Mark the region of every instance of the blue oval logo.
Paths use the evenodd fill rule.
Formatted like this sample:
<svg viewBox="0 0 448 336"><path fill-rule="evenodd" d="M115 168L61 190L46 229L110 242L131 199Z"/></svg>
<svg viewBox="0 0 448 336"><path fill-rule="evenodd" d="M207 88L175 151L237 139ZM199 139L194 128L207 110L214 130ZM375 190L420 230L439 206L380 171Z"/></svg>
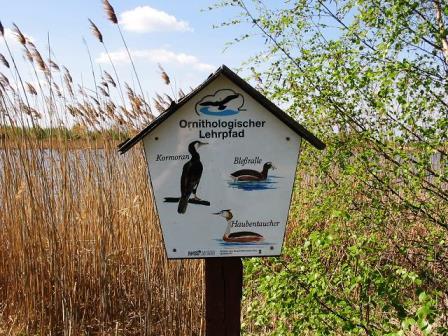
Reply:
<svg viewBox="0 0 448 336"><path fill-rule="evenodd" d="M212 95L208 95L202 98L196 105L195 110L198 115L202 114L210 116L230 116L235 115L243 111L244 99L243 95L236 92L230 89L222 89L217 91Z"/></svg>

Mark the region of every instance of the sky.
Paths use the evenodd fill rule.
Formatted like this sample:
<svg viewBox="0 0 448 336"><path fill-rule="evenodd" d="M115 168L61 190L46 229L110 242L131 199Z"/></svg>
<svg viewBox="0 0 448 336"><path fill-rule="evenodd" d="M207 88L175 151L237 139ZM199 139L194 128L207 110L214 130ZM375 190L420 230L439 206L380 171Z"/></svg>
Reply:
<svg viewBox="0 0 448 336"><path fill-rule="evenodd" d="M152 98L156 92L170 92L161 79L158 64L162 65L170 76L175 88L181 88L187 92L189 88L197 86L222 64L235 69L263 46L261 41L256 39L236 45L224 51L226 43L244 33L251 27L242 25L216 29L211 28L226 19L235 17L237 13L235 9L227 8L210 11L202 11L215 2L211 0L182 1L178 0L128 0L124 1L110 0L116 12L127 43L133 57L145 94ZM113 73L103 47L91 33L88 18L92 19L103 34L105 43L122 81L127 81L134 87L132 68L126 55L117 27L108 21L100 0L79 0L75 1L45 0L37 1L25 0L3 2L0 14L0 20L5 28L16 59L25 78L32 78L32 69L23 62L22 50L9 30L15 22L25 35L37 45L42 55L48 55L48 38L53 52L52 59L60 65L64 65L70 70L75 81L91 87L93 83L88 53L82 38L85 39L93 59L95 71L106 70ZM4 43L0 40L0 53L7 55ZM0 65L0 72L6 71Z"/></svg>

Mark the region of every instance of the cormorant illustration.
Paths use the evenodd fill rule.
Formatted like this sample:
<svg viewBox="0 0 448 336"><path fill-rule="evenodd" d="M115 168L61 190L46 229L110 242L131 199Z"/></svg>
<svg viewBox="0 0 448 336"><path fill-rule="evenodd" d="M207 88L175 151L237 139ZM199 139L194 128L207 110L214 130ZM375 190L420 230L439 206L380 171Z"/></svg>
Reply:
<svg viewBox="0 0 448 336"><path fill-rule="evenodd" d="M218 110L220 110L221 111L226 109L227 107L227 103L239 97L239 94L231 94L233 95L229 95L220 101L209 101L203 102L198 105L203 106L218 106Z"/></svg>
<svg viewBox="0 0 448 336"><path fill-rule="evenodd" d="M222 210L219 212L212 214L221 216L225 218L227 222L227 227L222 239L227 242L256 242L264 240L264 237L258 233L245 231L235 232L231 233L231 219L234 217L230 209L226 210Z"/></svg>
<svg viewBox="0 0 448 336"><path fill-rule="evenodd" d="M263 168L261 172L255 171L257 170L248 169L244 169L236 171L231 174L231 177L236 181L263 181L267 179L268 171L270 168L275 169L275 166L271 163L273 162L266 162L263 166Z"/></svg>
<svg viewBox="0 0 448 336"><path fill-rule="evenodd" d="M200 141L193 141L188 145L188 150L192 157L183 167L181 178L181 195L178 206L178 213L182 214L186 212L186 211L191 194L193 194L193 199L200 200L196 195L197 190L202 174L203 166L200 160L200 156L197 150L202 146L208 144Z"/></svg>

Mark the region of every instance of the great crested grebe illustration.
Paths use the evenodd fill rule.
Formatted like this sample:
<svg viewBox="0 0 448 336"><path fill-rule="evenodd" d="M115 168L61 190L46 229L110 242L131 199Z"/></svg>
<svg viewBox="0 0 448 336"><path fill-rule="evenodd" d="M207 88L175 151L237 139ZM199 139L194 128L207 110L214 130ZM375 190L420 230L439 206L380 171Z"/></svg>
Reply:
<svg viewBox="0 0 448 336"><path fill-rule="evenodd" d="M218 215L222 217L227 221L227 225L226 230L222 238L226 242L238 242L242 243L249 242L258 242L264 240L264 237L258 233L245 231L231 232L231 222L233 215L230 208L225 210L222 210L216 213L212 213L215 215Z"/></svg>
<svg viewBox="0 0 448 336"><path fill-rule="evenodd" d="M244 169L236 171L230 174L230 175L234 180L235 181L263 181L267 179L269 169L276 169L272 162L266 162L263 166L263 167L262 171L258 171L250 169Z"/></svg>
<svg viewBox="0 0 448 336"><path fill-rule="evenodd" d="M191 158L188 162L184 164L180 182L181 196L179 200L178 209L178 213L185 214L191 194L193 194L193 200L202 201L196 195L199 184L202 176L203 168L198 151L199 148L208 144L200 141L194 141L189 144L188 149L189 153L191 154Z"/></svg>
<svg viewBox="0 0 448 336"><path fill-rule="evenodd" d="M212 95L208 95L202 98L196 105L195 111L198 115L202 114L210 116L228 116L237 114L241 111L245 111L242 108L244 104L244 99L243 95L234 91L230 89L222 89L217 91Z"/></svg>

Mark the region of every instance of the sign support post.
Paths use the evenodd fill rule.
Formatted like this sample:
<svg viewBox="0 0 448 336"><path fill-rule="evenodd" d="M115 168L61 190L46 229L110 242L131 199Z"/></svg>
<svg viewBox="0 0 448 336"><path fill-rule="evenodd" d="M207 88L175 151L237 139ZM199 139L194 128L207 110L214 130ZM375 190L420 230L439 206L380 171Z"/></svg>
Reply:
<svg viewBox="0 0 448 336"><path fill-rule="evenodd" d="M239 336L241 329L240 318L241 320L241 305L243 282L243 267L241 258L210 258L205 260L205 282L206 300L205 304L206 318L206 336Z"/></svg>

